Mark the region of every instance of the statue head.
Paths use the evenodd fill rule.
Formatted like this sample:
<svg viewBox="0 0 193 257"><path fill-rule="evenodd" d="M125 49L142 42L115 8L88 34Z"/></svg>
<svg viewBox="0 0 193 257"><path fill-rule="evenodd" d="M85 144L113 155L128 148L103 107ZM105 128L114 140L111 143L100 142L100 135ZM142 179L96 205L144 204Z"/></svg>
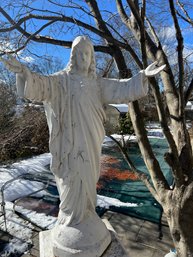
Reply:
<svg viewBox="0 0 193 257"><path fill-rule="evenodd" d="M66 68L67 72L76 74L80 72L83 68L84 69L88 70L88 77L91 78L96 78L96 64L95 59L94 50L93 46L91 42L87 37L83 36L77 36L73 42L72 47L70 58L70 60Z"/></svg>

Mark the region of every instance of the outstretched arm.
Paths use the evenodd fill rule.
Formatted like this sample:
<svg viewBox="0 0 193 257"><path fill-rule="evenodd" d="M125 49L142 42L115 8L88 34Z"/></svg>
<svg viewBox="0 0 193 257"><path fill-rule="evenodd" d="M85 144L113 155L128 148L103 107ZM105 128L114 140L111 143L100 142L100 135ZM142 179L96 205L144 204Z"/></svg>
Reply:
<svg viewBox="0 0 193 257"><path fill-rule="evenodd" d="M147 67L146 69L141 71L136 75L128 79L108 79L100 78L99 81L99 86L101 91L101 95L102 101L104 104L115 103L126 103L134 101L139 99L147 95L149 90L148 81L148 77L156 76L158 74L165 68L165 65L160 66L162 67L157 67L157 62L155 62Z"/></svg>
<svg viewBox="0 0 193 257"><path fill-rule="evenodd" d="M30 100L43 101L49 101L49 100L51 96L51 91L53 77L52 78L44 76L31 72L26 66L22 64L16 59L9 55L7 59L1 58L0 59L9 70L15 73L16 73L16 82L17 92L20 97L24 97L30 99Z"/></svg>
<svg viewBox="0 0 193 257"><path fill-rule="evenodd" d="M146 78L147 77L153 77L160 73L162 71L163 71L166 66L165 64L161 66L158 66L158 62L157 61L151 64L144 70Z"/></svg>
<svg viewBox="0 0 193 257"><path fill-rule="evenodd" d="M16 82L17 92L20 97L24 97L25 80L26 82L27 78L27 75L28 77L30 73L29 69L18 61L17 60L16 58L13 58L10 54L7 59L1 58L0 59L1 63L2 61L4 65L5 65L7 69L15 73L16 73Z"/></svg>
<svg viewBox="0 0 193 257"><path fill-rule="evenodd" d="M125 79L110 79L100 78L99 85L101 93L101 97L103 105L104 104L108 104L113 103L118 104L131 102L139 99L147 95L149 89L147 76L146 78L144 71L140 71L137 75L132 77L133 78Z"/></svg>

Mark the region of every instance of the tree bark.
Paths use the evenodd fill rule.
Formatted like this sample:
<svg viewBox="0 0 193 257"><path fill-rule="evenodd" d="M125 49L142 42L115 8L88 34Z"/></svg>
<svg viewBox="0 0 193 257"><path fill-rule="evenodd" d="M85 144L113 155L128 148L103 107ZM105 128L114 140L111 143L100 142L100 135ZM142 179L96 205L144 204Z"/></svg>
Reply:
<svg viewBox="0 0 193 257"><path fill-rule="evenodd" d="M193 257L193 235L192 231L193 223L193 208L192 199L193 195L192 184L190 184L187 188L183 187L179 188L175 188L173 191L169 191L166 198L167 200L163 206L163 208L167 218L170 230L173 240L175 248L177 251L177 257Z"/></svg>

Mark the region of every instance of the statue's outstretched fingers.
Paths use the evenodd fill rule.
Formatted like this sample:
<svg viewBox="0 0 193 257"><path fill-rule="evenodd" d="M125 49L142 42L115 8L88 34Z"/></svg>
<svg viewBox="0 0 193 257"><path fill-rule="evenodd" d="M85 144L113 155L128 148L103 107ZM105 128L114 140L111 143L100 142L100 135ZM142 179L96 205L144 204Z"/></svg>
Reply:
<svg viewBox="0 0 193 257"><path fill-rule="evenodd" d="M21 63L14 58L9 56L9 58L7 59L3 59L5 58L0 57L0 61L2 61L6 67L6 68L15 73L21 73L23 72L23 68Z"/></svg>
<svg viewBox="0 0 193 257"><path fill-rule="evenodd" d="M166 66L165 64L159 67L157 66L157 62L155 62L151 64L145 69L145 74L147 77L151 77L155 76L161 72Z"/></svg>

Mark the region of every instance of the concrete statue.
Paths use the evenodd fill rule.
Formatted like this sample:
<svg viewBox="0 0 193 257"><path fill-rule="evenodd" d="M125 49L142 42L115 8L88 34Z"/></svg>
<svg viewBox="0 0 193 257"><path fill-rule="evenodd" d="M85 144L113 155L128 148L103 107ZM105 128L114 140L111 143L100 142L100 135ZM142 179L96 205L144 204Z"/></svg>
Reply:
<svg viewBox="0 0 193 257"><path fill-rule="evenodd" d="M89 256L87 257L101 256L111 241L110 233L95 212L96 200L96 184L99 178L101 147L105 134L103 125L105 118L104 105L110 103L125 103L139 99L148 93L148 77L154 76L164 69L164 65L160 67L156 67L156 63L152 64L132 78L128 79L108 79L96 76L94 51L92 43L84 36L79 36L73 41L71 54L69 63L65 69L49 76L43 76L32 72L26 67L14 58L10 57L1 60L6 66L10 70L16 73L17 89L19 96L27 98L31 100L40 101L44 104L50 136L49 145L52 156L51 170L54 173L60 197L60 209L56 226L52 231L53 256L62 257L69 257L73 256L82 257Z"/></svg>

